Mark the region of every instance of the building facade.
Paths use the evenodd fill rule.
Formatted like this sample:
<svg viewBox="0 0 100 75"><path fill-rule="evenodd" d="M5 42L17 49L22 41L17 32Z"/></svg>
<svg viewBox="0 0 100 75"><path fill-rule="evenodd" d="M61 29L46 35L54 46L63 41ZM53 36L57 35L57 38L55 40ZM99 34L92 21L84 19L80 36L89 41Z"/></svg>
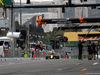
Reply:
<svg viewBox="0 0 100 75"><path fill-rule="evenodd" d="M75 10L75 18L84 17L84 18L88 18L88 13L89 15L88 10L90 8L86 7L76 7ZM94 4L97 2L94 0L87 0L87 2L83 2L81 3L80 0L77 0L79 4ZM90 25L94 25L90 23L89 24L85 23L82 23L84 24L80 24L85 26ZM84 32L88 31L88 29L82 29L83 33ZM93 30L92 29L92 31L93 31Z"/></svg>
<svg viewBox="0 0 100 75"><path fill-rule="evenodd" d="M75 18L77 18L81 17L81 16L85 18L88 17L88 8L86 7L79 7L75 8ZM79 0L77 0L78 3L83 4L95 4L97 2L94 0L87 0L87 2L80 3L82 2Z"/></svg>
<svg viewBox="0 0 100 75"><path fill-rule="evenodd" d="M62 12L62 8L48 8L48 11L51 12L57 13L58 18L63 18L64 16L64 14ZM55 4L59 5L57 4L61 5L63 1L66 1L64 0L54 0L54 4L57 5Z"/></svg>
<svg viewBox="0 0 100 75"><path fill-rule="evenodd" d="M36 26L38 26L36 22L37 17L40 15L44 15L44 19L47 19L45 18L49 19L52 18L50 19L57 18L57 13L47 12L43 12L45 13L29 13L31 14L27 13L23 13L22 16L22 25L27 25L28 26L30 22L33 26L33 24ZM53 28L57 27L57 24L45 24L47 25L42 25L42 27L44 30L44 32L52 32L53 30ZM20 15L19 13L18 20L20 23ZM40 16L40 18L41 18L41 17Z"/></svg>

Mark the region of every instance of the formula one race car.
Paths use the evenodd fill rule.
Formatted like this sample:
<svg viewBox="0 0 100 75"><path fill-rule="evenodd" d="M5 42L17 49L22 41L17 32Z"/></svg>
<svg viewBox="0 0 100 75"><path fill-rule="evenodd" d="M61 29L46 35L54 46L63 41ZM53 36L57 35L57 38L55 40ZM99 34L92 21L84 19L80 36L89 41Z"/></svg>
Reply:
<svg viewBox="0 0 100 75"><path fill-rule="evenodd" d="M58 58L60 57L53 54L48 55L50 56L46 56L46 59L60 59Z"/></svg>

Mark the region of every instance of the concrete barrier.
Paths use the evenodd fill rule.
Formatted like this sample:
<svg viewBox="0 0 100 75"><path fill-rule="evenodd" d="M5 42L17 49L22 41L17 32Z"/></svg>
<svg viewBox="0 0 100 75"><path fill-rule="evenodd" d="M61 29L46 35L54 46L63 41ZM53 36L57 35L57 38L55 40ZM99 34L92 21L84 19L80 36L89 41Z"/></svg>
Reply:
<svg viewBox="0 0 100 75"><path fill-rule="evenodd" d="M36 58L0 58L0 62L4 62L11 61L18 61L31 60L45 60L45 58L38 57Z"/></svg>
<svg viewBox="0 0 100 75"><path fill-rule="evenodd" d="M28 60L32 60L34 58L0 58L0 62L11 61L19 61Z"/></svg>

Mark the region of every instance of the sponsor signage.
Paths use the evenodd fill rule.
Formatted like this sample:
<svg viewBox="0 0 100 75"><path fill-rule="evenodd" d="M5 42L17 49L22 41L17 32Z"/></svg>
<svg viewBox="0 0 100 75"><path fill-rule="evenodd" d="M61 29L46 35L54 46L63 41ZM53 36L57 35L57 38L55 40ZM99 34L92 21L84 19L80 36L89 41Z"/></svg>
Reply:
<svg viewBox="0 0 100 75"><path fill-rule="evenodd" d="M64 36L68 38L68 42L65 42L65 45L67 48L68 46L78 46L78 42L79 42L79 40L83 40L84 39L85 42L83 43L83 46L87 46L89 42L89 40L91 40L91 42L94 42L97 43L97 42L100 39L100 35L97 35L97 34L100 34L100 32L91 32L89 33L90 35L87 36L86 38L84 38L85 36L79 36L79 35L83 35L83 34L86 35L88 32L66 32L64 33ZM64 43L63 42L61 43L64 46ZM91 35L93 35L92 37ZM95 35L96 34L96 35Z"/></svg>
<svg viewBox="0 0 100 75"><path fill-rule="evenodd" d="M11 5L11 0L0 0L0 7L3 7L3 5Z"/></svg>
<svg viewBox="0 0 100 75"><path fill-rule="evenodd" d="M4 48L5 55L6 54L8 54L8 48Z"/></svg>
<svg viewBox="0 0 100 75"><path fill-rule="evenodd" d="M100 34L100 32L90 32L89 35L91 34L94 36L87 36L85 39L83 38L86 36L77 36L80 35L85 34L85 35L89 32L66 32L65 31L64 36L68 38L68 41L76 41L83 40L84 39L84 41L91 40L98 40L100 37L99 35L97 35L98 34ZM97 36L95 36L94 37L95 33Z"/></svg>
<svg viewBox="0 0 100 75"><path fill-rule="evenodd" d="M69 42L65 42L65 47L69 47L67 46L71 47L74 46L78 46L78 41L67 41ZM84 44L83 42L83 46L87 46L89 42L87 41L86 40ZM63 47L64 47L64 43L61 43Z"/></svg>
<svg viewBox="0 0 100 75"><path fill-rule="evenodd" d="M21 50L21 54L24 54L24 50Z"/></svg>

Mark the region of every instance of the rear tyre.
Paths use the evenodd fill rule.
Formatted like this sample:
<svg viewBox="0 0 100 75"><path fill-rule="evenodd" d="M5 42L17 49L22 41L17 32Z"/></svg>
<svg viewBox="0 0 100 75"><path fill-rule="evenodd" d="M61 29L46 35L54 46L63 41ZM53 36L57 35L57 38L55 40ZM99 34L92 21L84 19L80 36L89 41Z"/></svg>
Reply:
<svg viewBox="0 0 100 75"><path fill-rule="evenodd" d="M48 58L48 56L46 56L46 61Z"/></svg>
<svg viewBox="0 0 100 75"><path fill-rule="evenodd" d="M59 59L59 56L56 56L56 59Z"/></svg>

